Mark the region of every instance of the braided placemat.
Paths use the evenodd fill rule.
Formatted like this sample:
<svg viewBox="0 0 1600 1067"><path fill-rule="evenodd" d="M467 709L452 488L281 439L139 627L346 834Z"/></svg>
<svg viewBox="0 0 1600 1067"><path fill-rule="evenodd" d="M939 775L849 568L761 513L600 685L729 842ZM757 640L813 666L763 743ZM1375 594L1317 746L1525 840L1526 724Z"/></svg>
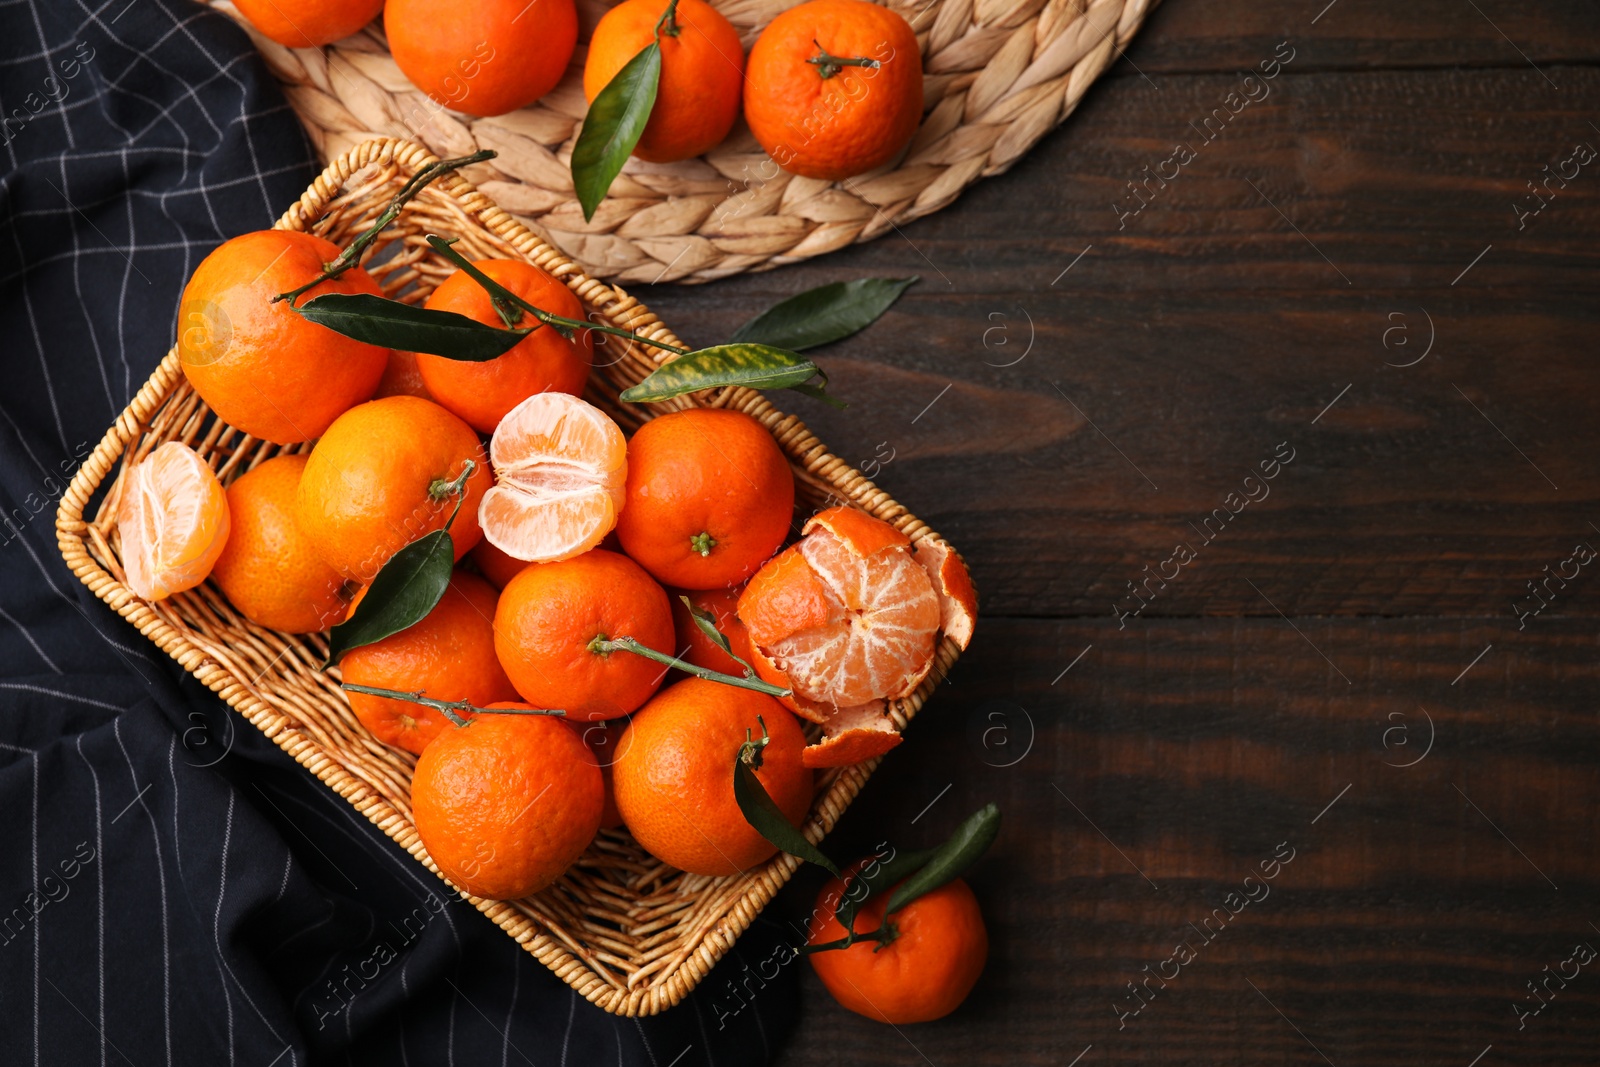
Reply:
<svg viewBox="0 0 1600 1067"><path fill-rule="evenodd" d="M923 52L926 115L922 126L899 163L840 183L797 177L777 169L741 122L727 141L700 159L665 165L630 160L591 222L585 222L575 198L569 168L570 155L586 106L580 83L589 30L609 5L605 0L580 0L580 43L562 84L532 107L482 120L443 109L408 83L388 53L380 23L324 49L288 49L255 33L226 0L204 0L244 24L302 120L324 163L373 137L420 140L441 157L459 157L484 147L500 153L496 159L465 171L466 176L524 224L579 263L592 276L628 283L697 282L797 261L861 241L944 207L977 178L1002 173L1075 108L1088 88L1130 41L1155 0L888 0L916 29ZM740 31L746 50L770 19L799 0L712 0Z"/></svg>

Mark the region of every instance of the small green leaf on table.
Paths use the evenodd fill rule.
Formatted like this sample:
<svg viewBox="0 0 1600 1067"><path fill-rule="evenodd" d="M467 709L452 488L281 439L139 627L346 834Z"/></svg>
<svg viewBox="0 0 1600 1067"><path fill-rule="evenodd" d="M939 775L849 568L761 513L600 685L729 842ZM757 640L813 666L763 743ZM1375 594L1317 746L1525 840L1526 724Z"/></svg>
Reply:
<svg viewBox="0 0 1600 1067"><path fill-rule="evenodd" d="M933 849L897 851L887 859L871 861L845 884L836 913L837 921L853 934L853 921L860 909L871 897L909 877L925 866L937 852Z"/></svg>
<svg viewBox="0 0 1600 1067"><path fill-rule="evenodd" d="M1000 813L997 805L990 803L967 819L918 871L904 880L890 897L885 914L890 915L922 896L954 880L980 858L997 837L1000 825Z"/></svg>
<svg viewBox="0 0 1600 1067"><path fill-rule="evenodd" d="M499 329L455 312L427 309L369 294L325 294L293 309L304 317L352 339L392 349L431 354L459 361L481 362L491 360L510 350L531 331L527 329Z"/></svg>
<svg viewBox="0 0 1600 1067"><path fill-rule="evenodd" d="M848 337L875 322L919 277L906 278L868 278L827 284L786 299L741 326L729 340L735 342L754 342L794 351L801 351Z"/></svg>
<svg viewBox="0 0 1600 1067"><path fill-rule="evenodd" d="M637 144L649 120L658 92L661 69L661 49L657 39L653 41L632 58L600 92L590 106L572 153L571 166L575 189L586 220L592 219L596 209Z"/></svg>
<svg viewBox="0 0 1600 1067"><path fill-rule="evenodd" d="M790 388L824 399L838 406L844 406L824 393L827 377L813 362L794 352L768 345L752 343L730 343L689 352L658 368L638 384L622 392L619 398L631 402L655 402L702 390L732 386L760 389ZM820 379L820 385L809 384L812 378Z"/></svg>

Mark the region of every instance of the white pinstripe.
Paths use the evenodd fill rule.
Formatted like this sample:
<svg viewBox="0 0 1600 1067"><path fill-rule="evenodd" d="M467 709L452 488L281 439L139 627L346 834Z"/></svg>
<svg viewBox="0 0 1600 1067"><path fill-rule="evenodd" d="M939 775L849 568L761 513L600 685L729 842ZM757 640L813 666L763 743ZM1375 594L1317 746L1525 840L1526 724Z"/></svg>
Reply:
<svg viewBox="0 0 1600 1067"><path fill-rule="evenodd" d="M105 970L105 896L104 865L103 861L96 866L97 912L97 999L99 1014L99 1031L104 1036L106 1027ZM103 810L98 772L83 750L83 734L76 737L76 748L89 771L94 792L96 839L95 857L103 857L104 844L103 827ZM101 1067L105 1067L107 1060L107 1042L103 1041L101 1045Z"/></svg>

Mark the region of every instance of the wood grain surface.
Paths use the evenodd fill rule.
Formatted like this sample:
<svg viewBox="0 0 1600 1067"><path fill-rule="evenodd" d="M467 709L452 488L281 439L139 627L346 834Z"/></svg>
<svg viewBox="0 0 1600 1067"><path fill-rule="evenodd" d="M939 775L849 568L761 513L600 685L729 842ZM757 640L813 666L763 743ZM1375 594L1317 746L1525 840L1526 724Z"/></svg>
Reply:
<svg viewBox="0 0 1600 1067"><path fill-rule="evenodd" d="M1581 564L1580 544L1600 548L1600 372L1594 333L1600 313L1600 159L1537 204L1528 190L1584 143L1600 150L1600 12L1589 2L1311 0L1287 4L1168 0L1075 116L1009 174L981 183L948 210L871 244L801 266L697 288L640 292L690 340L711 343L769 301L836 278L917 273L923 279L881 324L817 356L851 408L837 413L802 398L780 400L965 552L984 608L973 648L829 841L839 858L942 838L961 817L992 798L1007 817L999 843L972 877L994 939L988 970L968 1004L942 1022L891 1029L843 1012L808 974L802 1025L779 1064L1444 1064L1592 1064L1600 1035L1600 968L1530 994L1584 943L1600 949L1600 561ZM1223 903L1279 848L1294 850L1263 898L1233 916ZM790 921L808 912L820 878L800 876L767 914ZM1174 978L1131 993L1187 939L1195 957ZM1244 81L1285 45L1294 54L1268 83ZM1196 930L1217 907L1230 921L1210 939ZM1232 114L1224 99L1245 89L1259 97Z"/></svg>

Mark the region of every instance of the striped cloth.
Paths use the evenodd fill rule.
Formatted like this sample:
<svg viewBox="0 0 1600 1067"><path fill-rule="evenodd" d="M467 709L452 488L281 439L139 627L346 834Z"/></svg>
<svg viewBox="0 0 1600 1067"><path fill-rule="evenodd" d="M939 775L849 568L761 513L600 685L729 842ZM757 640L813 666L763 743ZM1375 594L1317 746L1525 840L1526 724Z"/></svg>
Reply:
<svg viewBox="0 0 1600 1067"><path fill-rule="evenodd" d="M225 237L267 226L313 177L310 150L284 101L236 26L187 0L0 0L0 512L0 1064L93 1065L501 1064L766 1064L794 1021L794 967L728 998L729 982L771 955L781 932L763 921L685 1005L652 1020L618 1020L591 1007L233 713L92 596L68 572L54 548L53 512L68 479L172 342L178 294L191 269Z"/></svg>

